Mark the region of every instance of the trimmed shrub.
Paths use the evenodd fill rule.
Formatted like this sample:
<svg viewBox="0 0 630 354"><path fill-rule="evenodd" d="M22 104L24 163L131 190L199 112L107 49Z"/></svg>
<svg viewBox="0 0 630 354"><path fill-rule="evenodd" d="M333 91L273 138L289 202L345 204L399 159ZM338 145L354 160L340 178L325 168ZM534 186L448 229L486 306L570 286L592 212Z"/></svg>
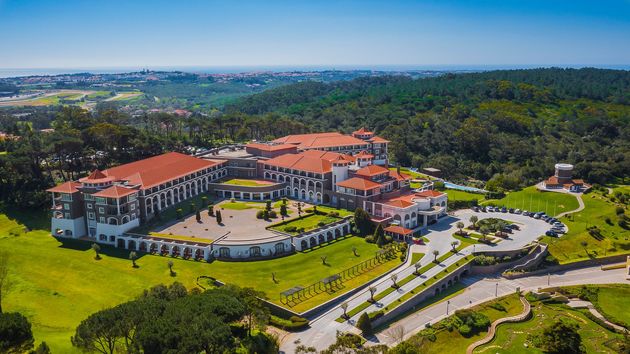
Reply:
<svg viewBox="0 0 630 354"><path fill-rule="evenodd" d="M356 327L361 330L364 335L370 335L373 333L373 329L371 323L371 321L368 314L364 312L365 313L362 313L357 322Z"/></svg>
<svg viewBox="0 0 630 354"><path fill-rule="evenodd" d="M365 239L366 242L369 243L374 243L375 241L373 236L366 236Z"/></svg>
<svg viewBox="0 0 630 354"><path fill-rule="evenodd" d="M257 210L256 217L258 219L263 219L264 213L264 211L263 210L259 210L258 212Z"/></svg>
<svg viewBox="0 0 630 354"><path fill-rule="evenodd" d="M467 337L471 335L472 333L472 328L469 326L465 324L462 324L458 329L459 332L462 336Z"/></svg>
<svg viewBox="0 0 630 354"><path fill-rule="evenodd" d="M297 230L298 229L294 226L288 226L284 228L284 231L289 232L296 232Z"/></svg>
<svg viewBox="0 0 630 354"><path fill-rule="evenodd" d="M268 217L271 218L277 218L278 216L276 211L274 210L272 210L268 212Z"/></svg>

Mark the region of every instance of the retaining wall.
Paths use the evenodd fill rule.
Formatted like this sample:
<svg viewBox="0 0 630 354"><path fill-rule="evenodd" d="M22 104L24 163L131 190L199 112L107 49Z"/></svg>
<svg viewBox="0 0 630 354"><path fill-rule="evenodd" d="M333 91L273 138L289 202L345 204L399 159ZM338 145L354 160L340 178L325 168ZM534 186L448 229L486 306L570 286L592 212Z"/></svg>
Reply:
<svg viewBox="0 0 630 354"><path fill-rule="evenodd" d="M592 259L554 266L546 267L542 269L531 272L513 273L503 275L505 278L512 279L520 278L535 275L565 271L586 267L593 266L625 262L630 253L619 255L598 258Z"/></svg>

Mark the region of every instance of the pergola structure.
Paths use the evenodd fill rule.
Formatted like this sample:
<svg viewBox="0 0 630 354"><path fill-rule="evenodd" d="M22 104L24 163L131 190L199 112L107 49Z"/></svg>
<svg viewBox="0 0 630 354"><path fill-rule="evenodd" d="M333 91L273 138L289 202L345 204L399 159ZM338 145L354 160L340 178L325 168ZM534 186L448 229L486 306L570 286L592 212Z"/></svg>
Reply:
<svg viewBox="0 0 630 354"><path fill-rule="evenodd" d="M291 288L280 293L281 297L281 302L284 295L284 302L286 303L293 300L296 295L299 300L300 295L303 291L305 287L299 286L295 286Z"/></svg>

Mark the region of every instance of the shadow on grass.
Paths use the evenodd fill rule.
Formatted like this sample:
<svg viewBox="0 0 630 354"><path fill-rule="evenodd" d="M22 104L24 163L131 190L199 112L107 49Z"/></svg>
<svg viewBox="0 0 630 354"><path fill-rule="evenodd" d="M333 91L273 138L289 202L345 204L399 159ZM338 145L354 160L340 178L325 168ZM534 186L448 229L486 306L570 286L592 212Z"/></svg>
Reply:
<svg viewBox="0 0 630 354"><path fill-rule="evenodd" d="M69 239L58 237L54 237L60 244L59 248L63 248L70 249L80 251L87 251L92 249L92 244L96 242L84 240ZM115 247L110 245L99 244L100 248L99 254L108 256L109 257L118 258L128 260L131 262L129 259L130 252L134 251ZM146 255L151 255L147 253L135 251L137 256L136 261L140 260L140 259Z"/></svg>
<svg viewBox="0 0 630 354"><path fill-rule="evenodd" d="M5 214L11 220L13 220L25 226L30 230L50 230L50 212L48 209L42 208L25 209L11 208L0 204L0 213Z"/></svg>

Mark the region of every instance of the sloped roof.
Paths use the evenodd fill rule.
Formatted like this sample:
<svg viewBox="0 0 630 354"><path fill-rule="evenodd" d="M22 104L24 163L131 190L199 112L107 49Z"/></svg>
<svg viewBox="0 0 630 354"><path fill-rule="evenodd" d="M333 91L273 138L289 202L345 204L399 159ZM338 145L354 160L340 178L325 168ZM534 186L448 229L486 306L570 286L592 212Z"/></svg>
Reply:
<svg viewBox="0 0 630 354"><path fill-rule="evenodd" d="M244 146L247 148L253 148L258 149L264 151L270 151L289 150L294 149L297 147L295 145L289 144L270 144L254 143L250 143Z"/></svg>
<svg viewBox="0 0 630 354"><path fill-rule="evenodd" d="M363 127L362 127L356 131L353 132L353 134L362 135L373 134L373 132L367 130Z"/></svg>
<svg viewBox="0 0 630 354"><path fill-rule="evenodd" d="M160 155L118 166L103 171L104 174L117 180L125 180L134 185L138 184L143 188L149 188L203 169L211 167L224 162L224 160L210 160L197 158L192 156L176 152L171 152Z"/></svg>
<svg viewBox="0 0 630 354"><path fill-rule="evenodd" d="M355 155L355 157L360 158L374 158L374 155L371 154L364 150L362 150L362 151Z"/></svg>
<svg viewBox="0 0 630 354"><path fill-rule="evenodd" d="M413 234L413 231L409 229L399 226L395 225L391 225L383 229L383 231L397 234L402 235L408 235Z"/></svg>
<svg viewBox="0 0 630 354"><path fill-rule="evenodd" d="M77 186L78 187L82 186L79 182L69 181L48 189L47 190L48 192L63 193L73 193L78 192Z"/></svg>
<svg viewBox="0 0 630 354"><path fill-rule="evenodd" d="M419 196L432 198L435 197L439 197L445 194L445 193L439 191L431 190L424 190L426 191L417 192L416 195Z"/></svg>
<svg viewBox="0 0 630 354"><path fill-rule="evenodd" d="M130 188L123 187L121 186L115 185L110 187L93 194L94 197L116 198L120 198L128 195L133 194L138 192L138 190Z"/></svg>
<svg viewBox="0 0 630 354"><path fill-rule="evenodd" d="M353 162L356 160L353 156L346 154L317 150L308 150L301 153L302 155L307 156L319 158L326 160L331 162L344 160L349 162Z"/></svg>
<svg viewBox="0 0 630 354"><path fill-rule="evenodd" d="M367 142L349 135L344 135L337 132L330 132L326 133L319 133L305 134L291 135L275 140L272 142L298 145L298 148L303 149L310 149L339 146L360 145L364 145L368 144Z"/></svg>
<svg viewBox="0 0 630 354"><path fill-rule="evenodd" d="M375 136L371 138L370 137L369 141L375 143L389 143L390 141L385 139L378 136Z"/></svg>
<svg viewBox="0 0 630 354"><path fill-rule="evenodd" d="M390 176L398 181L405 180L409 180L413 178L409 175L397 172L396 170L390 170L389 173Z"/></svg>
<svg viewBox="0 0 630 354"><path fill-rule="evenodd" d="M86 177L79 179L80 182L97 183L101 183L110 182L114 180L112 177L109 177L98 169L95 169L91 174Z"/></svg>
<svg viewBox="0 0 630 354"><path fill-rule="evenodd" d="M366 179L357 177L354 177L337 183L337 186L354 189L359 190L369 190L379 188L382 186L380 184Z"/></svg>
<svg viewBox="0 0 630 354"><path fill-rule="evenodd" d="M389 170L387 168L377 165L368 165L358 170L355 174L359 176L362 176L369 177L386 173L389 173Z"/></svg>
<svg viewBox="0 0 630 354"><path fill-rule="evenodd" d="M264 164L280 167L294 169L302 171L318 173L326 173L332 171L332 165L330 161L303 153L298 154L286 154L264 161Z"/></svg>

